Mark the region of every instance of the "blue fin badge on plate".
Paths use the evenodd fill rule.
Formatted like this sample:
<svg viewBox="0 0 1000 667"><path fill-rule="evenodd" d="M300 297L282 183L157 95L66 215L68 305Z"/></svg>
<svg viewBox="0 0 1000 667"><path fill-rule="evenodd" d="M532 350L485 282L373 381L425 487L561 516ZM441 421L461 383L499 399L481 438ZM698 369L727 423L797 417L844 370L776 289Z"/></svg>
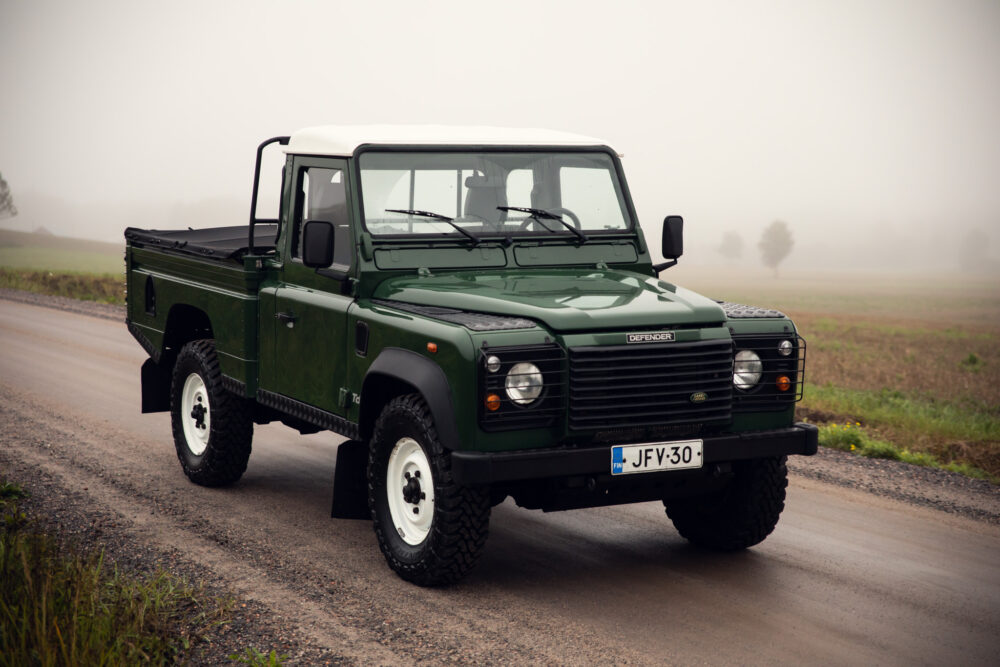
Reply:
<svg viewBox="0 0 1000 667"><path fill-rule="evenodd" d="M616 446L612 448L612 474L619 474L623 472L624 459L623 454L623 448L620 446Z"/></svg>

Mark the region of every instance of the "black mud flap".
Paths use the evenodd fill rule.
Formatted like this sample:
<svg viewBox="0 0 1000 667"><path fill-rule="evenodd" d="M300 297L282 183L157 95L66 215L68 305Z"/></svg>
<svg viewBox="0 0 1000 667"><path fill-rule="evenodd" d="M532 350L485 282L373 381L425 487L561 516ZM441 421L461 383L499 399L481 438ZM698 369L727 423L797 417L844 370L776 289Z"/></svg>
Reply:
<svg viewBox="0 0 1000 667"><path fill-rule="evenodd" d="M170 388L172 367L168 364L158 364L151 358L145 361L141 368L141 410L142 414L166 411L170 411Z"/></svg>
<svg viewBox="0 0 1000 667"><path fill-rule="evenodd" d="M334 482L333 499L331 517L343 519L370 519L371 515L369 510L366 467L368 455L368 449L365 443L348 439L338 447Z"/></svg>

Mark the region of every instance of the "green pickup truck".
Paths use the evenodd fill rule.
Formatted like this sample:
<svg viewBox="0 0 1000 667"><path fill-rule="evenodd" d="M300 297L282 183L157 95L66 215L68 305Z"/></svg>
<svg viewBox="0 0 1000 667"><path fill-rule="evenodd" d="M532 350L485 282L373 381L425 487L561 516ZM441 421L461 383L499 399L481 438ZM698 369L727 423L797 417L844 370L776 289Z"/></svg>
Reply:
<svg viewBox="0 0 1000 667"><path fill-rule="evenodd" d="M802 397L805 345L791 321L778 311L712 300L657 278L682 255L682 218L669 215L663 223L661 264L654 264L635 213L618 154L601 140L559 132L475 127L324 126L265 141L258 147L249 225L196 230L127 230L128 329L150 356L141 368L143 412L170 411L177 454L185 474L197 485L234 484L246 470L255 423L281 422L306 434L330 430L348 439L337 447L332 515L339 518L370 518L388 565L405 579L424 586L452 583L469 571L483 551L492 507L510 497L521 507L550 511L659 500L682 537L707 548L736 551L760 543L774 528L785 503L786 455L816 453L817 429L794 421L794 403ZM271 145L284 149L279 219L257 219L262 154Z"/></svg>

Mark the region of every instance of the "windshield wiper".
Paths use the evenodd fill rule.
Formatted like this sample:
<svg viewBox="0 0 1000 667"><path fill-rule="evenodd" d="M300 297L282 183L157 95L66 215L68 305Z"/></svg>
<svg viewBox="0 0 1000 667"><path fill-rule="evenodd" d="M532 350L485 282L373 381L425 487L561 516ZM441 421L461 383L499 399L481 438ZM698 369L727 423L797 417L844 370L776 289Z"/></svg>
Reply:
<svg viewBox="0 0 1000 667"><path fill-rule="evenodd" d="M474 245L478 245L482 241L478 237L455 223L454 219L437 213L422 210L402 209L385 209L386 212L394 212L404 214L414 215L436 219L445 222L449 224L458 231L473 241Z"/></svg>
<svg viewBox="0 0 1000 667"><path fill-rule="evenodd" d="M524 207L498 206L497 209L503 211L514 211L527 213L539 220L544 219L555 220L561 224L578 237L581 243L588 241L588 237L582 232L572 225L568 223L560 216L540 208ZM541 225L548 231L555 233L555 231L543 224Z"/></svg>

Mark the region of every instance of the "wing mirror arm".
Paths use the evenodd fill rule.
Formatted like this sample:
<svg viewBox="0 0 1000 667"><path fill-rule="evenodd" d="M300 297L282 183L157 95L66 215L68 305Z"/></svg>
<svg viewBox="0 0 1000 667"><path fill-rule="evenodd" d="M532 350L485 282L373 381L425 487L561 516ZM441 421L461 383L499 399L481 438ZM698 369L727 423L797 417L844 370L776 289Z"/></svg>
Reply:
<svg viewBox="0 0 1000 667"><path fill-rule="evenodd" d="M676 265L679 261L677 259L673 259L659 264L654 264L653 267L654 272L658 275L661 272L666 269Z"/></svg>

